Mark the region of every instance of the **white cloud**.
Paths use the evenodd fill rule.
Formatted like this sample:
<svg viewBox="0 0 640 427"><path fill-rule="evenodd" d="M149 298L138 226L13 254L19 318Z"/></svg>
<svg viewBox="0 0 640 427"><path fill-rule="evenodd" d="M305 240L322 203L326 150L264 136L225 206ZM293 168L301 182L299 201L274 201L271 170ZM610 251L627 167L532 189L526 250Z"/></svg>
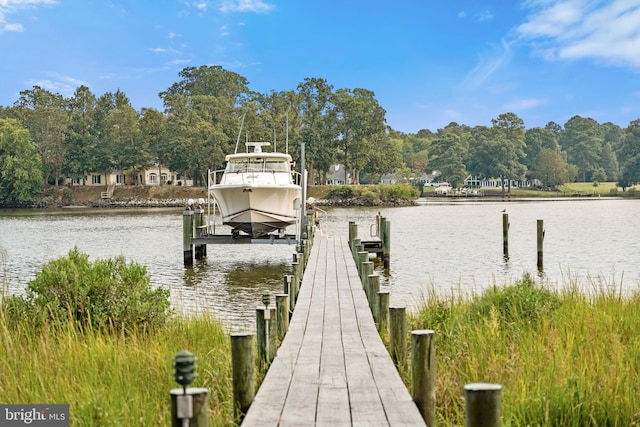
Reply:
<svg viewBox="0 0 640 427"><path fill-rule="evenodd" d="M503 39L500 45L494 46L490 52L481 55L478 63L467 75L460 85L461 87L469 89L476 89L480 87L496 72L501 69L503 65L507 62L511 54L511 48L509 43Z"/></svg>
<svg viewBox="0 0 640 427"><path fill-rule="evenodd" d="M220 7L220 11L224 13L237 12L246 12L265 13L270 11L275 8L275 5L267 3L261 0L222 0L222 3Z"/></svg>
<svg viewBox="0 0 640 427"><path fill-rule="evenodd" d="M63 96L68 97L72 96L77 88L82 85L89 86L89 84L81 80L69 76L65 76L54 73L50 74L51 79L34 80L27 82L31 87L38 86L51 92L58 93Z"/></svg>
<svg viewBox="0 0 640 427"><path fill-rule="evenodd" d="M15 14L25 9L46 5L53 5L57 3L57 0L0 0L0 34L4 32L22 32L24 29L22 24L18 22L8 22L7 19L9 15Z"/></svg>
<svg viewBox="0 0 640 427"><path fill-rule="evenodd" d="M537 53L547 60L568 60L591 59L608 64L640 68L640 0L615 0L611 1L593 0L589 1L571 0L555 0L542 2L530 2L525 5L533 10L526 22L517 27L516 31L523 39L531 41Z"/></svg>
<svg viewBox="0 0 640 427"><path fill-rule="evenodd" d="M487 20L492 20L494 16L493 15L489 10L484 10L476 14L476 18L478 22L489 21Z"/></svg>
<svg viewBox="0 0 640 427"><path fill-rule="evenodd" d="M506 105L505 106L506 110L511 111L513 110L518 111L525 110L537 107L546 103L543 99L522 98L518 98Z"/></svg>

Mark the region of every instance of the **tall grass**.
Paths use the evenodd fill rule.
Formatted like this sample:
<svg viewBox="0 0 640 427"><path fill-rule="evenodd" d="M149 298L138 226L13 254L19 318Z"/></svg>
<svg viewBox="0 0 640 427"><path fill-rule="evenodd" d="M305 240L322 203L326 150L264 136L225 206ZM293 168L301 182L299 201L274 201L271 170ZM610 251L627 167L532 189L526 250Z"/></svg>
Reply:
<svg viewBox="0 0 640 427"><path fill-rule="evenodd" d="M468 383L485 382L502 384L502 411L503 425L528 426L620 426L640 422L640 382L638 378L640 366L640 297L638 293L624 297L614 290L602 288L590 293L580 292L575 284L565 289L550 291L534 283L528 276L515 285L490 289L479 295L442 297L432 291L419 310L409 316L409 329L433 329L435 333L436 373L436 402L439 425L464 425L463 386Z"/></svg>
<svg viewBox="0 0 640 427"><path fill-rule="evenodd" d="M71 426L150 426L171 425L169 390L179 387L173 380L172 357L179 351L186 348L198 357L197 368L198 377L192 386L209 388L210 426L233 425L233 404L229 337L219 322L211 317L176 318L163 328L151 333L110 334L88 327L80 331L67 321L49 325L36 330L24 320L18 324L9 323L7 316L0 310L0 346L3 350L0 357L3 368L0 377L0 395L3 403L69 403Z"/></svg>

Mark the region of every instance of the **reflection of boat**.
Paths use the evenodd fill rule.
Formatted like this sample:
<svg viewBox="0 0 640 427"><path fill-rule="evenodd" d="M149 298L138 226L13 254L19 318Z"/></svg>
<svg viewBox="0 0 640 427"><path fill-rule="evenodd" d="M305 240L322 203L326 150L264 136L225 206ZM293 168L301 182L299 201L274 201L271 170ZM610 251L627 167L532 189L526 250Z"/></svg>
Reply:
<svg viewBox="0 0 640 427"><path fill-rule="evenodd" d="M299 174L292 169L292 158L289 154L274 152L262 152L262 147L269 146L269 142L247 142L247 152L226 155L226 168L222 171L212 172L210 178L209 193L214 199L221 212L223 223L232 227L234 237L243 232L255 239L276 231L283 235L286 227L296 223L301 208L300 203L302 195L301 186L295 182ZM254 151L248 152L252 146Z"/></svg>

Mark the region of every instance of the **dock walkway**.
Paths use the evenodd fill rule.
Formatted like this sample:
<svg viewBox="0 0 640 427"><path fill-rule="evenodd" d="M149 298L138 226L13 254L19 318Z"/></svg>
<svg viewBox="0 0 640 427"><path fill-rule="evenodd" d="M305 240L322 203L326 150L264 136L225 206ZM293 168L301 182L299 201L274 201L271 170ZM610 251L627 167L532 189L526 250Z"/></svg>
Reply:
<svg viewBox="0 0 640 427"><path fill-rule="evenodd" d="M425 426L424 422L406 387L402 381L378 333L350 251L346 239L339 239L328 236L316 236L289 329L241 426Z"/></svg>

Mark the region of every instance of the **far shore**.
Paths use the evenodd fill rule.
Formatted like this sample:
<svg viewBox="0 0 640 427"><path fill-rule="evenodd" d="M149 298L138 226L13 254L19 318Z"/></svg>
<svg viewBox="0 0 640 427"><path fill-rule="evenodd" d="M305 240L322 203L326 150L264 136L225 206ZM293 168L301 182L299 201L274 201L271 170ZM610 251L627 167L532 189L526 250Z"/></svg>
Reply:
<svg viewBox="0 0 640 427"><path fill-rule="evenodd" d="M77 209L88 208L156 208L185 207L189 200L207 199L206 187L190 187L169 185L159 186L145 186L139 185L117 187L112 197L107 199L102 198L103 186L52 186L43 191L41 200L33 204L18 206L3 206L7 208L36 208L40 209L55 208ZM503 193L501 189L485 189L480 191L479 195L469 196L462 195L434 196L432 192L435 187L425 187L421 198L412 200L406 199L382 200L374 206L407 206L420 204L419 200L431 199L444 200L492 200L541 198L542 199L617 197L640 198L640 186L628 188L624 191L611 182L594 185L593 183L574 183L566 184L553 191L547 191L513 188L508 192ZM354 198L338 199L326 197L332 186L308 186L307 198L314 198L316 206L373 206L365 200Z"/></svg>

